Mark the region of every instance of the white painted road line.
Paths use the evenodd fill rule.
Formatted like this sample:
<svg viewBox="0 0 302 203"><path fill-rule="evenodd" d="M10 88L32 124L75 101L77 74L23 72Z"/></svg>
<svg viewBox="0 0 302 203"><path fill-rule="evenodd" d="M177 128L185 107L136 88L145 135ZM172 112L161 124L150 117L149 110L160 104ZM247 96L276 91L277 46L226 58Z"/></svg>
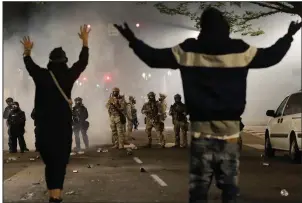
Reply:
<svg viewBox="0 0 302 203"><path fill-rule="evenodd" d="M168 186L164 181L155 174L151 174L151 176L160 186L164 187Z"/></svg>
<svg viewBox="0 0 302 203"><path fill-rule="evenodd" d="M258 144L243 144L246 146L257 149L262 150L264 149L264 145Z"/></svg>
<svg viewBox="0 0 302 203"><path fill-rule="evenodd" d="M133 160L139 164L140 164L144 163L137 157L133 157Z"/></svg>

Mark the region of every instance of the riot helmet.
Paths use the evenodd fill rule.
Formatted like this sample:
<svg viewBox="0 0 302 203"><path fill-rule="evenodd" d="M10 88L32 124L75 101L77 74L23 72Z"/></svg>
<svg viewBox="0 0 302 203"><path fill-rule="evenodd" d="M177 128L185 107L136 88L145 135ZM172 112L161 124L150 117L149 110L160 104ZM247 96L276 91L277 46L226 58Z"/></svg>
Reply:
<svg viewBox="0 0 302 203"><path fill-rule="evenodd" d="M155 93L153 92L149 92L147 96L148 96L149 101L155 101Z"/></svg>
<svg viewBox="0 0 302 203"><path fill-rule="evenodd" d="M174 99L176 103L177 103L181 102L181 95L177 94L174 96Z"/></svg>

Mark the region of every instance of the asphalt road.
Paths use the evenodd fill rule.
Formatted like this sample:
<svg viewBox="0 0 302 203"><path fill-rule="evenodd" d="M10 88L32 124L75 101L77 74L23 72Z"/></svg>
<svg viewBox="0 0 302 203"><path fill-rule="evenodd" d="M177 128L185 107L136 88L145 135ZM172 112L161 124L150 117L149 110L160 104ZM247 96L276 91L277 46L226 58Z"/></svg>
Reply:
<svg viewBox="0 0 302 203"><path fill-rule="evenodd" d="M125 150L120 151L108 148L108 152L102 152L98 153L96 149L100 147L106 150L106 146L97 146L84 154L72 156L67 173L64 192L64 202L157 202L187 202L188 198L188 150L171 148L161 149L156 146L150 149L141 147L146 143L146 137L143 131L137 131L134 135L136 139L133 143L139 148L133 151L133 155L127 155ZM297 165L290 163L287 157L281 153L275 158L271 160L266 160L261 156L264 142L261 136L248 132L243 135L244 148L241 157L240 178L241 195L238 202L247 203L302 203L302 165ZM6 163L6 159L11 155L4 153L4 202L47 202L47 197L43 175L44 169L40 159L36 159L33 161L29 161L29 157L35 157L38 155L32 152L16 156L17 160ZM220 192L213 183L210 192L211 203L219 202ZM168 141L172 142L173 134L171 131L166 131ZM283 188L290 194L287 196L282 196L280 192ZM269 166L263 166L263 163L269 163ZM77 169L77 174L72 171ZM21 201L22 197L26 200Z"/></svg>

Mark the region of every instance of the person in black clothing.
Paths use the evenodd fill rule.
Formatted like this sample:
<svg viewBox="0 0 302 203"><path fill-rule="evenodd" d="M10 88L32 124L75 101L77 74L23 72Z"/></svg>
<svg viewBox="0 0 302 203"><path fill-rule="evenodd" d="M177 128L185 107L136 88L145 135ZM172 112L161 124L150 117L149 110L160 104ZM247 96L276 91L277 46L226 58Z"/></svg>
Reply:
<svg viewBox="0 0 302 203"><path fill-rule="evenodd" d="M23 153L27 150L26 144L24 138L25 129L26 117L24 111L21 110L18 102L13 102L12 105L12 109L8 117L7 121L9 128L9 149L10 153L16 153L17 151L17 139L19 142L20 152Z"/></svg>
<svg viewBox="0 0 302 203"><path fill-rule="evenodd" d="M6 99L7 106L6 107L3 114L3 119L8 119L8 117L12 109L13 102L14 102L13 98L10 97Z"/></svg>
<svg viewBox="0 0 302 203"><path fill-rule="evenodd" d="M88 119L88 113L87 108L83 105L82 100L82 98L78 97L73 101L75 101L75 105L73 108L73 132L74 130L76 146L74 150L76 151L80 151L81 150L79 133L81 132L85 146L86 149L90 148L89 147L89 142L87 134L87 131L89 127L89 122L85 120Z"/></svg>
<svg viewBox="0 0 302 203"><path fill-rule="evenodd" d="M224 203L236 202L238 188L237 179L239 167L239 151L237 142L240 130L240 117L244 112L246 101L246 85L248 70L253 69L266 68L278 64L286 54L290 47L293 40L293 36L301 27L302 23L291 22L287 33L272 46L268 48L257 48L249 45L242 40L230 38L230 26L222 12L214 8L208 8L202 13L200 23L201 31L197 39L190 38L172 48L156 49L149 46L137 38L126 23L125 26L115 25L123 37L129 41L129 45L137 56L149 66L153 68L164 68L179 69L181 74L186 105L190 120L192 135L190 153L190 180L189 203L203 203L208 202L208 192L214 173L216 178L218 188L222 190L222 198Z"/></svg>
<svg viewBox="0 0 302 203"><path fill-rule="evenodd" d="M39 152L38 148L37 139L37 132L36 128L35 115L35 109L33 109L31 113L31 117L34 121L34 125L35 127L34 131L35 137L35 152Z"/></svg>
<svg viewBox="0 0 302 203"><path fill-rule="evenodd" d="M72 108L71 93L74 83L85 69L88 64L89 51L88 44L88 36L91 29L86 25L81 26L79 36L82 41L83 45L77 62L73 64L71 68L68 68L67 63L68 59L65 53L61 47L53 49L49 56L49 62L46 69L39 67L30 57L33 44L29 37L24 37L22 43L24 47L24 60L25 66L31 77L32 77L36 87L35 96L35 118L38 148L42 159L45 165L45 178L49 194L49 202L62 202L62 192L66 171L66 167L69 161L72 144Z"/></svg>
<svg viewBox="0 0 302 203"><path fill-rule="evenodd" d="M6 122L7 128L8 126L8 124L7 120L10 113L12 109L12 105L14 101L13 102L13 98L10 97L6 99L7 106L5 108L3 115L3 119L7 121ZM7 133L9 137L8 141L9 149L12 147L10 147L11 145L10 133L9 128L6 130L8 130Z"/></svg>

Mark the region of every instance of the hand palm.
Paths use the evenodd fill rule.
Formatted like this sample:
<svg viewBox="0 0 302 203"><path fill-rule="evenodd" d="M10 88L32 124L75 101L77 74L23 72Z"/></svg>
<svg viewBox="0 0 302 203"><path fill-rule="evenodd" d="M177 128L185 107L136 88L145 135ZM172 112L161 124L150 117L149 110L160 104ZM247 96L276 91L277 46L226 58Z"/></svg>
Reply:
<svg viewBox="0 0 302 203"><path fill-rule="evenodd" d="M80 39L84 40L88 40L89 33L91 30L90 26L89 26L85 24L83 28L83 26L80 27L80 33L78 33L78 34L80 38Z"/></svg>
<svg viewBox="0 0 302 203"><path fill-rule="evenodd" d="M20 42L23 44L24 48L24 49L31 50L33 47L33 43L28 36L26 37L24 37L22 42L22 39Z"/></svg>

